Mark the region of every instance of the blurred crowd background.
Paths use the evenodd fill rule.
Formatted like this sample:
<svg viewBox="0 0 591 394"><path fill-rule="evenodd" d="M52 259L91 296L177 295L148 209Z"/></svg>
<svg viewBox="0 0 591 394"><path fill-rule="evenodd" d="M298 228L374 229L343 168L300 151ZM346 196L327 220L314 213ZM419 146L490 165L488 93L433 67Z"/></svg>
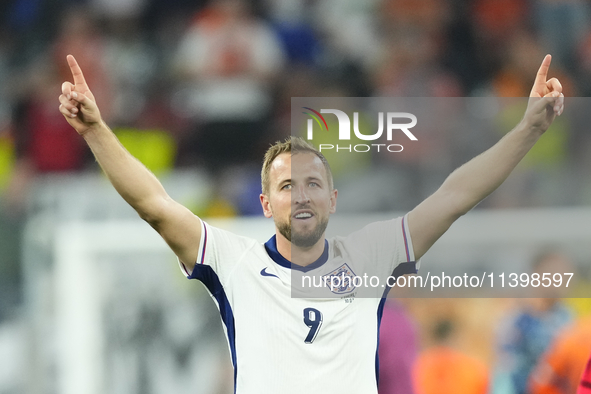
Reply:
<svg viewBox="0 0 591 394"><path fill-rule="evenodd" d="M71 129L57 109L61 83L72 78L65 57L73 53L82 68L103 116L125 146L160 177L185 174L207 192L198 199L181 201L203 217L238 217L262 215L258 202L261 157L269 143L289 136L291 97L386 96L415 97L527 97L543 55L552 54L551 76L559 77L567 97L591 96L591 3L584 0L90 0L5 0L0 3L0 328L24 318L23 230L48 198L35 193L53 180L100 178L99 170L83 140ZM436 372L452 366L465 378L450 378L450 392L475 393L569 393L591 349L588 300L567 301L551 300L448 300L391 304L394 329L408 332L406 360L393 359L384 363L394 370L415 369L421 385L395 389L381 388L381 393L445 393L440 376L454 372ZM505 190L484 202L480 208L583 207L591 205L591 135L586 128L559 122L557 133L546 138L539 153L518 169ZM443 177L432 180L434 169L447 173L491 145L501 134L494 134L460 143L451 136L421 150L412 172L404 162L398 175L410 183L441 183ZM22 392L22 370L0 374L0 394ZM405 198L384 209L406 211L434 189L411 188ZM0 329L0 364L12 363L1 356L10 354L10 331ZM494 334L481 337L483 321ZM393 376L403 386L403 376L385 372L382 377Z"/></svg>

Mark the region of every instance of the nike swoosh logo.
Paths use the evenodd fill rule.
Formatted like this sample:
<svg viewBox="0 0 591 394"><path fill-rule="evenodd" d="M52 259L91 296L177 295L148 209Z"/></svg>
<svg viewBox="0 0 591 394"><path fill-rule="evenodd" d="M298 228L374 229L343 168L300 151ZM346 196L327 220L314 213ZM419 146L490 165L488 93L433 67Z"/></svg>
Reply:
<svg viewBox="0 0 591 394"><path fill-rule="evenodd" d="M267 267L263 268L260 273L262 276L266 276L279 278L279 277L273 274L266 272Z"/></svg>

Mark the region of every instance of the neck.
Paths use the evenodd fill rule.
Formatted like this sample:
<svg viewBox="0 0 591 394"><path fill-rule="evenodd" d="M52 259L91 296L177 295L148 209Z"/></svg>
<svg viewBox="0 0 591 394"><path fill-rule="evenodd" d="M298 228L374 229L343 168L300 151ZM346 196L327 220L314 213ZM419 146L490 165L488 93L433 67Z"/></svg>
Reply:
<svg viewBox="0 0 591 394"><path fill-rule="evenodd" d="M325 246L325 239L324 234L313 246L306 248L299 247L294 245L281 234L277 231L276 233L277 249L282 256L294 264L305 267L313 263L323 254Z"/></svg>

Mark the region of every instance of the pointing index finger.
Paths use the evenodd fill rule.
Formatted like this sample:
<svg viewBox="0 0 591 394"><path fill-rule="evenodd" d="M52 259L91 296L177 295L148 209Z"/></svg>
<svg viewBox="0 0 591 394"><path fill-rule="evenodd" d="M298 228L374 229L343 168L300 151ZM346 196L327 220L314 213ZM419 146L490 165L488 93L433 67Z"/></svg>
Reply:
<svg viewBox="0 0 591 394"><path fill-rule="evenodd" d="M67 58L68 63L73 76L74 81L74 85L79 86L87 87L85 79L81 69L78 64L74 57L72 55L68 55Z"/></svg>
<svg viewBox="0 0 591 394"><path fill-rule="evenodd" d="M545 84L547 80L547 77L551 61L551 55L547 54L545 57L537 73L535 81L535 85L541 84Z"/></svg>

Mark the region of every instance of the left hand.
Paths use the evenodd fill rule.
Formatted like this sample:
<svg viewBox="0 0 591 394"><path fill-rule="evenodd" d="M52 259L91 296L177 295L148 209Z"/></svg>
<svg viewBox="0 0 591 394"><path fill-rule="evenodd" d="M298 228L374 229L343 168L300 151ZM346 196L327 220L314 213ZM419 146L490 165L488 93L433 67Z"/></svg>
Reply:
<svg viewBox="0 0 591 394"><path fill-rule="evenodd" d="M547 76L551 61L551 55L546 55L537 73L535 81L530 94L530 98L524 119L528 126L538 130L542 133L546 131L553 121L555 117L561 115L564 109L564 96L562 92L562 86L557 78L552 78L547 81Z"/></svg>

